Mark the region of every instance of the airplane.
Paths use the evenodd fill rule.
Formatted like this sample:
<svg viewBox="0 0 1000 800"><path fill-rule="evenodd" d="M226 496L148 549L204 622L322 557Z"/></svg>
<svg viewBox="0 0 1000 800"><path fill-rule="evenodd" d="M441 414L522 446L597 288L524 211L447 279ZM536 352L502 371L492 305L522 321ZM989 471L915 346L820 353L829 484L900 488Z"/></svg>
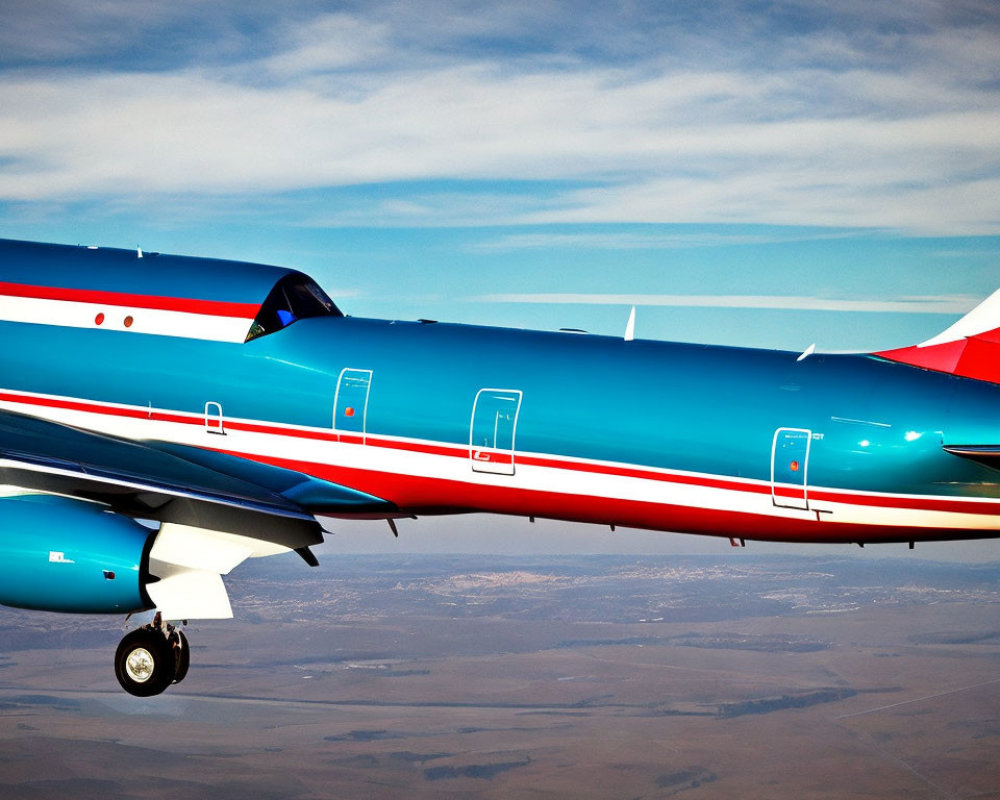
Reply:
<svg viewBox="0 0 1000 800"><path fill-rule="evenodd" d="M1000 537L1000 290L943 333L918 346L858 354L799 353L636 339L632 319L623 337L347 317L309 276L290 268L131 250L0 240L0 604L61 612L121 614L156 611L152 622L125 634L115 654L115 675L126 692L148 698L183 680L191 660L181 622L233 616L223 577L246 559L293 551L315 566L312 548L336 519L394 520L418 516L481 512L728 537L736 547L755 540L860 544Z"/></svg>

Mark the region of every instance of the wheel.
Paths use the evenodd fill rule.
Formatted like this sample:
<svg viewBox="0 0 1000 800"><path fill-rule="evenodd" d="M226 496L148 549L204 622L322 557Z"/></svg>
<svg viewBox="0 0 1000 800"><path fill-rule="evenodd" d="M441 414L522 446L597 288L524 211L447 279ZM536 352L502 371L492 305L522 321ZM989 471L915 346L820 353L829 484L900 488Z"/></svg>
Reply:
<svg viewBox="0 0 1000 800"><path fill-rule="evenodd" d="M149 627L144 627L131 632L123 638L116 651L115 664L116 677L123 688L131 694L141 697L153 696L163 692L175 678L176 664L173 649L161 630Z"/></svg>
<svg viewBox="0 0 1000 800"><path fill-rule="evenodd" d="M186 676L190 663L190 652L187 638L182 630L176 630L171 634L170 641L173 650L175 667L174 672L173 683L180 683Z"/></svg>

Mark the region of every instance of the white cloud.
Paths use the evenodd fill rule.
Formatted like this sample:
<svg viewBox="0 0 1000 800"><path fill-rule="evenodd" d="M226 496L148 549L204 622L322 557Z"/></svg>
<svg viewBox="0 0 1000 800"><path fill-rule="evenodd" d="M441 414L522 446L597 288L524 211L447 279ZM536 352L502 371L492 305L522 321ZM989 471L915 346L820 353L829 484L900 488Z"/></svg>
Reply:
<svg viewBox="0 0 1000 800"><path fill-rule="evenodd" d="M299 78L324 71L366 68L390 55L392 48L389 31L384 24L367 21L350 14L341 12L322 15L306 23L287 27L284 48L258 65L276 78Z"/></svg>
<svg viewBox="0 0 1000 800"><path fill-rule="evenodd" d="M540 293L508 293L484 295L468 299L474 302L500 303L565 304L726 308L885 313L930 314L965 314L983 299L966 296L927 297L907 297L874 300L862 299L842 299L807 296L626 294Z"/></svg>
<svg viewBox="0 0 1000 800"><path fill-rule="evenodd" d="M400 18L337 13L288 24L276 35L280 51L217 68L182 68L160 72L8 72L0 84L0 199L23 201L166 194L259 194L384 182L458 180L484 182L470 198L491 196L490 181L564 181L568 188L519 205L438 213L433 196L396 198L385 207L388 219L493 222L761 222L801 225L889 227L925 232L996 233L1000 227L1000 90L980 79L1000 62L992 33L949 30L898 38L910 55L885 69L845 33L802 34L796 44L815 61L808 66L777 49L769 55L773 70L674 60L664 51L621 65L568 54L530 57L470 56L467 47L446 51L457 36L511 35L524 16L500 11L482 20L466 9L453 20L444 18L434 51L421 51L401 27L407 21L420 28L413 12ZM939 55L951 47L949 60L923 62L912 53ZM839 60L836 70L819 64Z"/></svg>
<svg viewBox="0 0 1000 800"><path fill-rule="evenodd" d="M533 249L549 251L560 248L596 250L688 249L692 248L814 241L847 238L855 234L844 231L805 232L784 230L761 233L745 233L726 230L720 231L665 233L657 230L651 231L622 231L553 233L545 232L508 234L481 241L468 247L472 252L495 253Z"/></svg>

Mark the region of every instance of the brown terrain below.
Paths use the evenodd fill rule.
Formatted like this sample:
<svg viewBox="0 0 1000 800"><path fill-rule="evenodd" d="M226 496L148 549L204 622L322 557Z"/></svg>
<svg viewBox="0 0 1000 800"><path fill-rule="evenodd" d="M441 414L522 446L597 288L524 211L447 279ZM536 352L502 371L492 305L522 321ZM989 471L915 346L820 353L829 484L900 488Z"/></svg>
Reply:
<svg viewBox="0 0 1000 800"><path fill-rule="evenodd" d="M121 620L0 609L0 798L512 798L1000 798L1000 566L947 565L859 556L822 559L785 557L750 558L401 556L346 557L311 571L294 558L249 565L229 580L236 620L191 623L192 667L187 679L158 698L138 699L120 692L110 667Z"/></svg>

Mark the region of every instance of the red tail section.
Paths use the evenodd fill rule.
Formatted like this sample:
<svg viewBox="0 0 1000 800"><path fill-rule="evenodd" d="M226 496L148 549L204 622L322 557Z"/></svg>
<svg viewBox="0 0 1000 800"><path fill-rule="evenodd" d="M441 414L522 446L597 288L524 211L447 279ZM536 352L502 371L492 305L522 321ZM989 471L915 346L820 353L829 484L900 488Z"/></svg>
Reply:
<svg viewBox="0 0 1000 800"><path fill-rule="evenodd" d="M874 353L883 358L932 370L996 383L1000 383L1000 289L968 314L942 333L919 345Z"/></svg>

